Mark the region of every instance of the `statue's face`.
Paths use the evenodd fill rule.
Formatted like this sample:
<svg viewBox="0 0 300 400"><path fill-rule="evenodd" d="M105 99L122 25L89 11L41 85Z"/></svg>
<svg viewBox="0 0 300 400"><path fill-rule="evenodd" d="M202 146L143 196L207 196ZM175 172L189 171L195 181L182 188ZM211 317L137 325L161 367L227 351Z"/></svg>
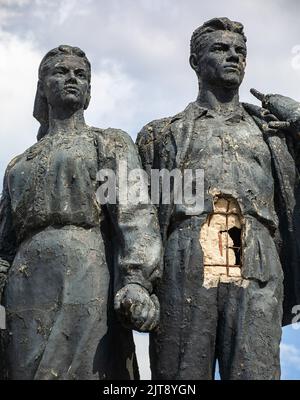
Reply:
<svg viewBox="0 0 300 400"><path fill-rule="evenodd" d="M246 63L246 45L241 35L233 32L219 30L208 34L206 46L201 50L201 54L195 55L194 59L195 63L195 67L193 67L203 82L208 82L211 86L216 86L232 88L238 88L243 80Z"/></svg>
<svg viewBox="0 0 300 400"><path fill-rule="evenodd" d="M76 109L85 108L88 101L90 89L88 69L84 61L81 57L70 55L66 55L60 58L54 57L47 70L44 78L42 90L44 95L47 99L47 102L53 107L71 107Z"/></svg>

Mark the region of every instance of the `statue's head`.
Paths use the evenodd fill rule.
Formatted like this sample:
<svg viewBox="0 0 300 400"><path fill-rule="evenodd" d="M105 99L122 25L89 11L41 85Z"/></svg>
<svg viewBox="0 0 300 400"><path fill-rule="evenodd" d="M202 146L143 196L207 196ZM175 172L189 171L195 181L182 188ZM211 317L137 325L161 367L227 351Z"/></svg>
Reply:
<svg viewBox="0 0 300 400"><path fill-rule="evenodd" d="M38 135L38 140L47 133L49 121L49 107L74 110L85 109L88 107L90 99L90 90L91 68L90 63L83 51L77 47L73 47L65 45L62 45L49 51L42 60L39 67L39 77L34 107L33 116L40 122L41 126Z"/></svg>
<svg viewBox="0 0 300 400"><path fill-rule="evenodd" d="M232 88L238 88L243 80L246 63L246 55L247 51L246 44L246 38L243 31L243 26L241 23L232 21L227 18L215 18L206 22L193 32L190 45L190 64L197 74L200 84L205 82L212 86L216 86Z"/></svg>

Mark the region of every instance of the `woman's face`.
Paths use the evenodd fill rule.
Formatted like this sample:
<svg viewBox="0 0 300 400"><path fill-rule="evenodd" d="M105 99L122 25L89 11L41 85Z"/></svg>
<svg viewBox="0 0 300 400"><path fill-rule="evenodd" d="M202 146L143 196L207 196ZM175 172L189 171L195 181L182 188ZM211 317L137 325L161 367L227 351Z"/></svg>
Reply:
<svg viewBox="0 0 300 400"><path fill-rule="evenodd" d="M42 84L42 91L47 100L48 104L53 108L62 107L75 109L86 108L90 94L89 71L84 59L75 55L65 55L62 57L54 57L52 61L48 64L47 69Z"/></svg>

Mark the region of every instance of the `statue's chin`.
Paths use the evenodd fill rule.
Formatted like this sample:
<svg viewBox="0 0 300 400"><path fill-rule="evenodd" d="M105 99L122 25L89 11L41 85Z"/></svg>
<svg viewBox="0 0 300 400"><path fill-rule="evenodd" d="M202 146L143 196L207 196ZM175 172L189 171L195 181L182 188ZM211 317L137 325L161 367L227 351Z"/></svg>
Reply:
<svg viewBox="0 0 300 400"><path fill-rule="evenodd" d="M221 90L223 89L238 90L242 82L243 78L239 75L235 73L228 73L208 81L211 87L219 88Z"/></svg>
<svg viewBox="0 0 300 400"><path fill-rule="evenodd" d="M235 88L238 89L241 84L243 78L238 75L235 73L228 73L230 74L225 74L227 75L223 77L223 85L228 88L235 89Z"/></svg>
<svg viewBox="0 0 300 400"><path fill-rule="evenodd" d="M77 110L78 109L83 108L84 106L78 97L78 96L72 94L68 94L68 95L64 97L62 102L63 107Z"/></svg>
<svg viewBox="0 0 300 400"><path fill-rule="evenodd" d="M233 78L231 79L227 79L223 80L220 86L233 90L231 89L238 89L241 84L241 81L239 79Z"/></svg>

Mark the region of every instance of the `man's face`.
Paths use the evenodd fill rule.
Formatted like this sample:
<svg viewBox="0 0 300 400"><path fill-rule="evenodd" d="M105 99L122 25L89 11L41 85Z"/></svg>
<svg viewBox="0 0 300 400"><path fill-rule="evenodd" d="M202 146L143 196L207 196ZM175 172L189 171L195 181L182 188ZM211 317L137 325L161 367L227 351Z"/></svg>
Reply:
<svg viewBox="0 0 300 400"><path fill-rule="evenodd" d="M84 108L88 101L90 89L88 70L85 62L81 57L70 55L66 55L62 58L54 58L48 67L46 74L43 80L43 92L49 104L53 107L57 106L64 107L71 107L77 109Z"/></svg>
<svg viewBox="0 0 300 400"><path fill-rule="evenodd" d="M239 34L227 31L216 31L208 34L208 40L206 46L201 50L201 54L197 54L194 58L197 65L196 71L202 82L206 82L213 86L216 86L230 88L238 88L243 80L246 63L246 45L241 35Z"/></svg>

